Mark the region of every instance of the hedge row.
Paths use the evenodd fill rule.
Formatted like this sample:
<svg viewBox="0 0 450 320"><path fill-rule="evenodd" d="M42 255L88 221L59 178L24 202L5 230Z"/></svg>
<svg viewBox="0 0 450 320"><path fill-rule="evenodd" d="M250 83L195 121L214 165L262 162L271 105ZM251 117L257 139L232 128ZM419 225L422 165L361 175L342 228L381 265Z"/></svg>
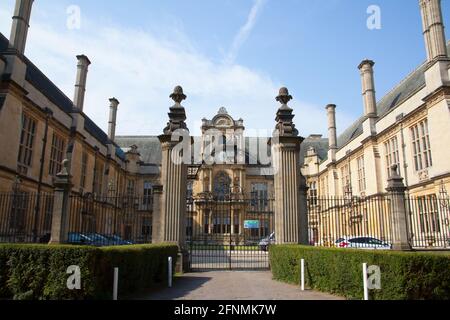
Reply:
<svg viewBox="0 0 450 320"><path fill-rule="evenodd" d="M370 291L371 299L378 300L445 300L450 299L450 255L434 253L415 253L376 251L333 249L287 245L271 246L270 253L270 261L274 279L293 284L300 284L300 260L305 259L306 270L305 277L308 286L313 289L338 295L352 299L363 299L362 270L362 264L375 265L381 268L381 290Z"/></svg>
<svg viewBox="0 0 450 320"><path fill-rule="evenodd" d="M114 267L119 267L119 293L123 295L149 288L167 278L167 265L168 257L173 256L174 265L177 259L178 247L173 245L149 245L100 248L73 246L23 245L0 245L0 298L24 300L74 300L97 299L111 299L112 295ZM66 273L68 266L80 266L81 274L81 290L67 290L67 281L70 275Z"/></svg>

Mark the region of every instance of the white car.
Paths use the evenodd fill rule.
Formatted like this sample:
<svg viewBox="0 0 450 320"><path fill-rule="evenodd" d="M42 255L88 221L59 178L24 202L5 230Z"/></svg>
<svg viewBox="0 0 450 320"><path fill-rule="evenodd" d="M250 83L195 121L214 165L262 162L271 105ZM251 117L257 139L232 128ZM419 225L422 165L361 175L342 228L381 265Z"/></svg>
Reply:
<svg viewBox="0 0 450 320"><path fill-rule="evenodd" d="M392 250L392 245L386 242L373 237L351 237L347 238L343 237L336 241L336 247L341 248L365 249L370 250Z"/></svg>

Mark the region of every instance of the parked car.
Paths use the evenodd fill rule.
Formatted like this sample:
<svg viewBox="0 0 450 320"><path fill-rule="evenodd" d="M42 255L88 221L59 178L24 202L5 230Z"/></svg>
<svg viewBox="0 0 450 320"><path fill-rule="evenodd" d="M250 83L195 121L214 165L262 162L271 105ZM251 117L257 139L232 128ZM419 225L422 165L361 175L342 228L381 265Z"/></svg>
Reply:
<svg viewBox="0 0 450 320"><path fill-rule="evenodd" d="M392 250L392 245L386 242L373 237L351 237L347 238L343 237L336 241L336 246L340 248L366 249L371 250Z"/></svg>
<svg viewBox="0 0 450 320"><path fill-rule="evenodd" d="M109 245L113 246L124 245L130 245L134 244L130 241L124 240L119 236L115 235L105 235L104 237L109 241Z"/></svg>
<svg viewBox="0 0 450 320"><path fill-rule="evenodd" d="M276 240L275 235L275 233L272 233L270 236L263 239L259 242L259 246L262 251L268 251L270 245L271 245L275 244Z"/></svg>
<svg viewBox="0 0 450 320"><path fill-rule="evenodd" d="M80 245L93 245L94 242L92 238L91 239L88 235L81 233L77 233L73 232L68 234L68 242L69 244Z"/></svg>

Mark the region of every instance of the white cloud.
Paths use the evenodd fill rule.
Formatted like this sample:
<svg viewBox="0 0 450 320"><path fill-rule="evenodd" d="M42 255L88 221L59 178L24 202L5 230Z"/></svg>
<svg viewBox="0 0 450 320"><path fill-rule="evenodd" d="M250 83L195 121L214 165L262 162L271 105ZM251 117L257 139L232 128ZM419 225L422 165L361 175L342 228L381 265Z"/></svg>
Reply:
<svg viewBox="0 0 450 320"><path fill-rule="evenodd" d="M243 118L248 129L260 129L271 130L275 125L274 119L278 104L274 98L282 84L267 75L240 65L219 63L197 51L189 41L188 35L180 34L181 42L174 38L163 38L147 31L101 24L83 14L83 28L79 31L71 31L61 26L48 17L48 11L42 18L38 11L33 18L27 46L27 56L72 99L76 69L76 55L82 53L87 55L92 62L88 77L85 111L102 129L107 130L109 98L113 96L120 100L117 133L121 135L156 135L161 133L167 122L167 112L172 103L168 96L177 84L181 84L189 98L184 103L188 117L188 125L193 134L198 134L201 118L212 118L220 107L225 106L234 118ZM324 108L294 100L291 104L297 116L295 121L302 135L313 133L326 133L326 114ZM242 29L235 41L237 50L252 28L258 9L254 7L248 23ZM0 8L0 20L12 14ZM1 31L5 32L6 24L0 22ZM258 1L254 4L261 6L264 1ZM297 92L291 92L295 98Z"/></svg>
<svg viewBox="0 0 450 320"><path fill-rule="evenodd" d="M226 64L233 64L238 54L241 47L246 41L250 35L257 21L258 15L263 8L267 0L254 0L254 3L250 11L245 24L241 27L239 31L236 35L234 39L229 53L226 58Z"/></svg>

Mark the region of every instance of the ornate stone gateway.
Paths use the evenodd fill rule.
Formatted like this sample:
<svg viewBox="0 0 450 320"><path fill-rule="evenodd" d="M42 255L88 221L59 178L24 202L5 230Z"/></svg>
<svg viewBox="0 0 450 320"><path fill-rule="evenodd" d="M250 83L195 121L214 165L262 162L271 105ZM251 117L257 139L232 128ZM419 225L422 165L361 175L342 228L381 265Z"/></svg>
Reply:
<svg viewBox="0 0 450 320"><path fill-rule="evenodd" d="M255 194L247 197L237 194L218 197L207 194L202 194L187 200L187 243L186 248L189 252L189 262L191 271L208 270L252 270L269 269L268 249L269 241L264 241L273 234L275 227L273 204L273 200L266 197L259 197Z"/></svg>

